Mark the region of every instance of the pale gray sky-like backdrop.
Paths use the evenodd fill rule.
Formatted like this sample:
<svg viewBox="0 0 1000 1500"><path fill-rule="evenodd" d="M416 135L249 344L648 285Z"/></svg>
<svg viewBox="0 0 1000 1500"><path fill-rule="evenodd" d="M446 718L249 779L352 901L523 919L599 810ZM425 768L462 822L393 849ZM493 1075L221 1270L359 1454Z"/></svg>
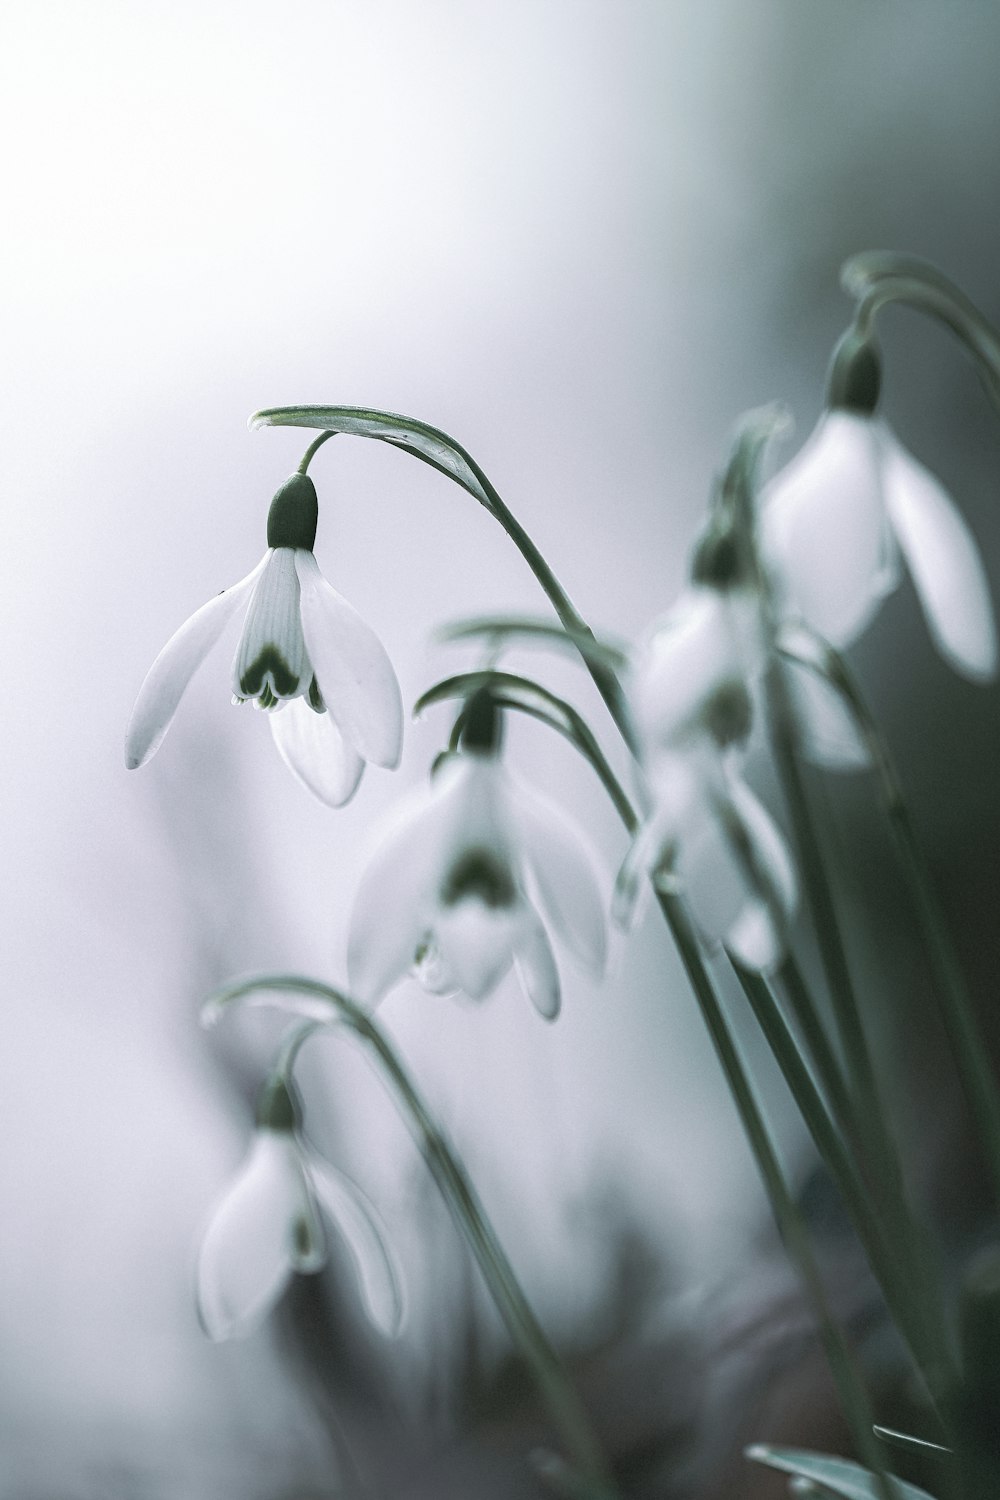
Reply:
<svg viewBox="0 0 1000 1500"><path fill-rule="evenodd" d="M674 598L730 426L745 407L784 397L804 438L817 416L827 355L849 311L836 285L839 262L857 248L896 247L934 259L1000 318L1000 17L991 3L877 0L319 0L36 3L0 16L2 478L7 727L2 739L4 1017L0 1050L0 1500L132 1494L265 1497L326 1472L327 1444L267 1328L243 1345L212 1347L197 1328L191 1290L197 1235L246 1146L250 1098L276 1027L254 1016L208 1038L196 1025L203 994L238 971L283 967L342 981L350 895L371 830L427 766L450 726L442 709L410 729L400 772L369 771L351 807L336 813L315 805L280 765L261 715L229 706L232 635L199 673L158 756L139 773L123 770L123 729L145 669L178 623L260 557L268 499L299 460L307 435L246 429L253 409L301 401L377 405L443 426L476 455L594 626L630 638ZM480 1009L400 987L381 1012L463 1153L544 1321L558 1335L597 1315L608 1271L607 1206L643 1225L687 1294L734 1272L763 1212L756 1179L676 962L653 923L614 947L610 979L599 987L564 962L565 1014L547 1029L510 980ZM528 570L486 512L432 471L378 445L338 438L316 457L320 566L386 642L408 701L472 655L432 643L436 625L464 614L542 608ZM996 878L998 699L948 678L908 597L894 601L859 653L944 858ZM433 1379L454 1313L429 1235L418 1160L380 1087L343 1043L316 1041L302 1062L315 1140L365 1185L400 1240L412 1314L392 1364L401 1389ZM948 483L983 539L995 590L1000 582L1000 427L958 352L902 315L886 322L888 408L901 435ZM585 767L531 725L511 733L510 762L579 816L596 845L609 892L625 842ZM538 654L512 657L576 699L626 766L581 670ZM972 894L996 952L995 889L979 881ZM801 1140L778 1095L774 1113L796 1161Z"/></svg>

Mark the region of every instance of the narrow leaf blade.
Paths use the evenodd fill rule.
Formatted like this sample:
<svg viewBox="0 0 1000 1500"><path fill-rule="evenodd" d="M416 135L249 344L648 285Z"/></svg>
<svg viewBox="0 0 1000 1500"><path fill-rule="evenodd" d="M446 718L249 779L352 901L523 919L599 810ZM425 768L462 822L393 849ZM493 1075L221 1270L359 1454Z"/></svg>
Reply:
<svg viewBox="0 0 1000 1500"><path fill-rule="evenodd" d="M878 1480L872 1472L849 1460L806 1450L771 1447L767 1445L754 1445L746 1450L746 1457L781 1471L809 1480L844 1500L882 1500ZM930 1494L921 1488L892 1476L889 1482L898 1500L935 1500Z"/></svg>
<svg viewBox="0 0 1000 1500"><path fill-rule="evenodd" d="M420 421L397 414L350 406L309 406L264 409L253 414L249 420L251 430L266 426L293 426L376 439L396 446L427 463L459 484L490 510L492 503L482 473L466 451L444 432Z"/></svg>

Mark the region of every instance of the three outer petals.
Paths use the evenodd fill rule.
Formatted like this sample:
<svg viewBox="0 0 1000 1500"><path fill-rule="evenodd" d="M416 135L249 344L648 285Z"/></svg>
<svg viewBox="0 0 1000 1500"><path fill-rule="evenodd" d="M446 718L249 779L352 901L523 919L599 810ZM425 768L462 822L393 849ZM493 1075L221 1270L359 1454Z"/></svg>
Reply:
<svg viewBox="0 0 1000 1500"><path fill-rule="evenodd" d="M582 961L597 969L604 957L604 907L586 848L553 808L509 783L501 765L490 757L466 755L440 769L429 792L413 799L383 834L362 876L351 917L348 944L348 970L352 989L365 1004L376 1004L394 983L412 969L419 948L431 944L435 991L457 986L474 999L485 997L514 963L529 998L548 1019L559 1011L559 978L548 937L524 889L525 873L536 887L543 909ZM487 853L509 872L514 898L495 907L472 893L446 905L441 895L468 854Z"/></svg>
<svg viewBox="0 0 1000 1500"><path fill-rule="evenodd" d="M372 629L323 576L312 552L296 549L295 565L300 587L301 624L307 651L328 712L365 760L390 769L398 765L401 753L403 721L401 691L388 655Z"/></svg>
<svg viewBox="0 0 1000 1500"><path fill-rule="evenodd" d="M135 769L148 761L162 742L191 678L242 603L248 598L271 554L267 553L250 574L203 605L183 624L162 649L144 679L132 711L126 735L125 755L127 769Z"/></svg>

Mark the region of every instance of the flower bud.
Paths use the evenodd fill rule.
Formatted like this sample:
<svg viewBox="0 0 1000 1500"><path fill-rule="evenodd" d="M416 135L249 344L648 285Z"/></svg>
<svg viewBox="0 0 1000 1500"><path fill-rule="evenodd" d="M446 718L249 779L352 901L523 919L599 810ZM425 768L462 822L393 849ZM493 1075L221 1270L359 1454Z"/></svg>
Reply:
<svg viewBox="0 0 1000 1500"><path fill-rule="evenodd" d="M495 755L499 748L502 734L502 716L492 692L487 688L482 688L472 695L466 707L461 741L463 750L486 755Z"/></svg>
<svg viewBox="0 0 1000 1500"><path fill-rule="evenodd" d="M875 344L863 336L854 328L849 328L840 339L832 355L827 384L827 405L830 409L850 412L861 416L870 417L877 407L881 384L881 359Z"/></svg>
<svg viewBox="0 0 1000 1500"><path fill-rule="evenodd" d="M278 1077L271 1077L262 1088L258 1101L256 1115L256 1124L258 1128L282 1132L292 1132L298 1129L301 1123L301 1112L290 1086L286 1081Z"/></svg>
<svg viewBox="0 0 1000 1500"><path fill-rule="evenodd" d="M318 503L315 487L308 475L294 473L277 491L271 503L267 523L267 545L272 548L287 547L313 551L318 521Z"/></svg>

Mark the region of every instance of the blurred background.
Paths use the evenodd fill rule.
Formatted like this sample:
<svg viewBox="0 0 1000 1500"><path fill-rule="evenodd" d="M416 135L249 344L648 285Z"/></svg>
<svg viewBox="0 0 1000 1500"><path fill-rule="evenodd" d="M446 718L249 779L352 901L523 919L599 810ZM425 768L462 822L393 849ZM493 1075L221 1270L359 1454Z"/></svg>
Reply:
<svg viewBox="0 0 1000 1500"><path fill-rule="evenodd" d="M0 1497L9 1500L535 1495L525 1452L551 1438L391 1101L345 1041L312 1041L300 1069L312 1140L375 1198L399 1248L409 1295L407 1330L393 1346L366 1332L346 1262L294 1287L273 1320L245 1343L214 1347L200 1333L191 1296L198 1235L247 1148L254 1098L280 1027L256 1014L201 1033L199 1002L234 973L282 967L342 982L350 896L374 827L425 773L451 722L441 708L410 729L400 772L369 771L353 804L336 814L316 805L279 764L262 716L229 706L232 638L205 663L155 761L126 775L123 730L145 669L178 623L261 556L267 503L309 441L305 433L247 430L253 409L296 402L365 404L423 417L473 452L595 627L629 639L673 600L734 418L749 405L784 397L804 438L818 414L828 353L849 312L836 278L846 254L886 246L933 258L999 320L1000 13L986 0L945 8L929 0L341 0L35 3L0 17L4 541L8 560L0 607L11 667L3 764L5 1026L0 1051ZM665 935L651 918L596 986L564 961L564 1015L548 1029L510 981L475 1009L401 985L381 1013L469 1168L540 1316L567 1356L630 1495L782 1494L738 1456L752 1438L843 1444L828 1385L709 1046ZM541 608L531 577L506 537L464 493L402 453L344 437L317 455L320 566L385 640L408 700L473 657L432 641L436 625L465 614ZM998 696L949 676L904 586L854 655L900 759L972 980L988 1000L996 966ZM829 788L869 990L925 1198L964 1244L980 1232L981 1194L927 1004L925 968L862 777ZM962 354L937 330L895 311L885 318L887 410L901 437L947 482L982 540L995 591L1000 581L1000 428ZM568 747L521 723L510 734L510 762L587 827L609 890L625 844L614 816ZM818 1202L833 1284L887 1392L898 1384L893 1348L835 1213ZM513 655L588 712L619 768L625 761L580 668ZM758 1058L790 1171L809 1186L811 1157L789 1107Z"/></svg>

